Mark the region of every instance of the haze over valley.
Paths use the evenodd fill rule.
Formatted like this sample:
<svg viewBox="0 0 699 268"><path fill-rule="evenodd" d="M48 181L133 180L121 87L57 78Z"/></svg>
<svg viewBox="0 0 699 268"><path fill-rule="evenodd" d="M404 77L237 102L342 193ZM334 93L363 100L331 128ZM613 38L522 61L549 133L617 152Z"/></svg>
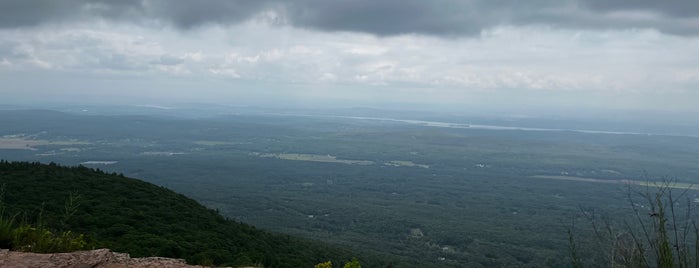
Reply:
<svg viewBox="0 0 699 268"><path fill-rule="evenodd" d="M0 180L4 186L0 192L0 234L0 246L31 251L14 233L44 227L51 234L81 234L68 249L106 246L139 256L182 257L191 264L268 267L342 267L343 263L374 267L601 267L688 267L698 263L695 255L699 168L699 7L694 1L520 1L191 1L7 1L0 1ZM17 193L38 189L53 200L19 198ZM80 195L100 200L71 206L73 198ZM41 219L45 201L48 225Z"/></svg>

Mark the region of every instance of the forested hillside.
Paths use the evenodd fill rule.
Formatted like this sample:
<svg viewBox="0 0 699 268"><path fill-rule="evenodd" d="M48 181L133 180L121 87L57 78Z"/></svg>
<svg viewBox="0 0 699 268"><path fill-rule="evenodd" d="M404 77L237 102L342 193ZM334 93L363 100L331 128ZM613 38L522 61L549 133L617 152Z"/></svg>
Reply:
<svg viewBox="0 0 699 268"><path fill-rule="evenodd" d="M342 263L357 255L346 250L327 246L316 242L298 239L285 235L270 233L251 226L226 219L217 213L184 196L146 182L83 167L65 167L54 164L0 161L0 183L3 187L5 212L15 216L18 220L46 226L55 230L68 230L85 234L99 246L109 248L115 251L130 253L133 257L150 256L160 256L186 259L188 263L226 265L263 265L267 267L311 267L316 263L331 260L335 263ZM360 257L360 261L371 267L380 265L379 261Z"/></svg>

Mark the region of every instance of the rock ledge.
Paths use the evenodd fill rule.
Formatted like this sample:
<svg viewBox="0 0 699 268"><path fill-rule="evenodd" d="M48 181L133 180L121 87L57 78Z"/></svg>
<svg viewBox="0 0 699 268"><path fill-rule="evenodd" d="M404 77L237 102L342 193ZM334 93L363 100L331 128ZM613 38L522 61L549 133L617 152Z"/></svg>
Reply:
<svg viewBox="0 0 699 268"><path fill-rule="evenodd" d="M23 252L11 251L5 249L0 251L0 267L16 268L50 268L54 267L67 268L119 268L123 267L138 268L164 267L181 268L204 268L201 266L187 265L183 259L175 259L158 257L136 258L130 258L129 254L112 252L108 249L101 249L86 251L80 251L68 253L43 254Z"/></svg>

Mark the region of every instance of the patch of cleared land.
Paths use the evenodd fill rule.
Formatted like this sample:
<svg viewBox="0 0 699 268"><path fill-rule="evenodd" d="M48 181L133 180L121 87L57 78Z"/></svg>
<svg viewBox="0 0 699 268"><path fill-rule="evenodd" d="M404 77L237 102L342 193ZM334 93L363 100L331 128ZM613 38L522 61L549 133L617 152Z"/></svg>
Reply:
<svg viewBox="0 0 699 268"><path fill-rule="evenodd" d="M663 182L646 181L630 180L625 179L619 180L612 180L591 178L568 176L563 176L541 175L537 175L535 176L530 176L530 178L548 179L559 180L575 181L586 182L603 183L614 184L622 184L643 186L654 187L666 187L680 189L688 189L699 190L699 185L692 184L679 182L671 182L667 183Z"/></svg>
<svg viewBox="0 0 699 268"><path fill-rule="evenodd" d="M235 142L223 141L195 141L194 144L208 146L217 146L228 145L232 145L239 144Z"/></svg>
<svg viewBox="0 0 699 268"><path fill-rule="evenodd" d="M48 141L40 140L29 140L21 138L0 138L0 149L26 150L38 150L33 146L38 146L42 145Z"/></svg>
<svg viewBox="0 0 699 268"><path fill-rule="evenodd" d="M678 189L688 189L699 190L699 185L691 184L690 183L674 182L669 184L665 184L661 182L648 182L638 181L638 184L642 186L659 187L666 187Z"/></svg>
<svg viewBox="0 0 699 268"><path fill-rule="evenodd" d="M361 160L357 160L339 159L335 156L327 155L305 154L286 153L270 154L263 154L256 153L252 154L261 157L270 158L274 158L286 160L303 161L317 162L338 163L344 164L367 165L371 165L375 163L373 161Z"/></svg>
<svg viewBox="0 0 699 268"><path fill-rule="evenodd" d="M50 151L50 152L35 154L37 156L52 156L64 154L62 152Z"/></svg>
<svg viewBox="0 0 699 268"><path fill-rule="evenodd" d="M110 165L118 163L118 161L84 161L86 162L82 162L79 164L86 165Z"/></svg>
<svg viewBox="0 0 699 268"><path fill-rule="evenodd" d="M144 152L140 153L143 155L154 156L168 156L179 155L183 155L187 153L181 152L164 152L150 151L148 152Z"/></svg>
<svg viewBox="0 0 699 268"><path fill-rule="evenodd" d="M50 145L87 145L91 143L74 140L60 141L53 141L43 140L31 139L24 137L11 136L11 137L6 136L4 137L0 137L0 149L23 150L38 150L34 147Z"/></svg>
<svg viewBox="0 0 699 268"><path fill-rule="evenodd" d="M65 146L70 145L89 145L92 143L88 142L75 140L67 140L63 141L48 141L48 143L44 145L61 145Z"/></svg>
<svg viewBox="0 0 699 268"><path fill-rule="evenodd" d="M429 168L429 165L419 164L417 164L411 161L394 160L394 161L385 162L384 165L398 167L404 166L407 167L412 167Z"/></svg>

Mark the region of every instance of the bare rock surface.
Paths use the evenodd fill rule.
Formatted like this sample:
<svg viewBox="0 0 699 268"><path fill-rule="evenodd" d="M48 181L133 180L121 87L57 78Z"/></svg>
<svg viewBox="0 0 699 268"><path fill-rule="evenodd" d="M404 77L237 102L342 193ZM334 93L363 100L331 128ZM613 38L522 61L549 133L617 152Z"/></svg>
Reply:
<svg viewBox="0 0 699 268"><path fill-rule="evenodd" d="M96 249L98 250L80 251L68 253L43 254L12 251L4 250L0 251L0 267L16 268L54 268L119 268L123 267L138 268L164 267L183 268L193 268L198 267L203 268L203 266L195 266L186 264L184 260L158 257L136 258L130 258L129 254L112 252L108 249Z"/></svg>

